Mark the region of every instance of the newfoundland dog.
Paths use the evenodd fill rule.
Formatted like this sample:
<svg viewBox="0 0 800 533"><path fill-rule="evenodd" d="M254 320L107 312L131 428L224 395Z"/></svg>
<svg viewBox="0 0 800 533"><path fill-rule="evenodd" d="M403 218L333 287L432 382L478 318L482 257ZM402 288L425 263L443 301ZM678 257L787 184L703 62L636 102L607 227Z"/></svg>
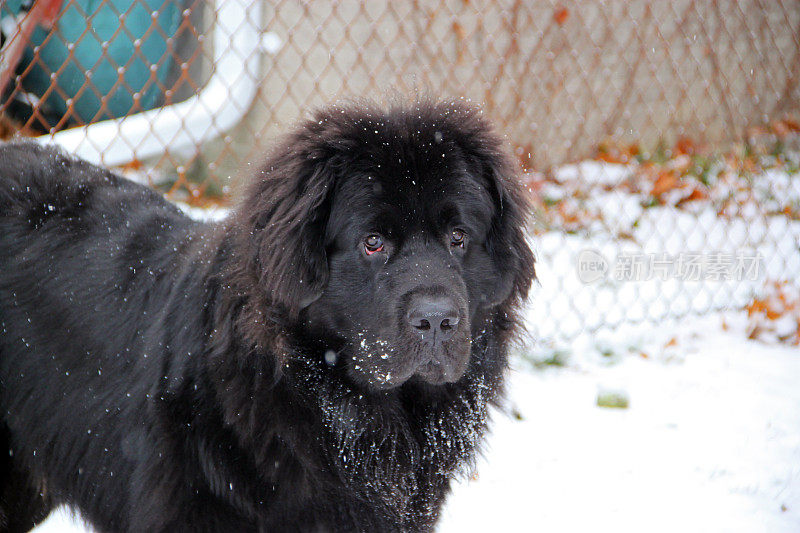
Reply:
<svg viewBox="0 0 800 533"><path fill-rule="evenodd" d="M501 393L507 348L516 330L515 312L534 278L533 257L524 237L525 201L509 157L480 112L456 101L380 108L365 104L336 105L318 113L285 138L252 175L243 197L226 220L213 224L191 220L157 193L55 149L24 142L0 145L0 531L25 531L41 521L56 504L72 505L99 531L175 532L432 531L453 478L469 469L487 429L487 408Z"/></svg>

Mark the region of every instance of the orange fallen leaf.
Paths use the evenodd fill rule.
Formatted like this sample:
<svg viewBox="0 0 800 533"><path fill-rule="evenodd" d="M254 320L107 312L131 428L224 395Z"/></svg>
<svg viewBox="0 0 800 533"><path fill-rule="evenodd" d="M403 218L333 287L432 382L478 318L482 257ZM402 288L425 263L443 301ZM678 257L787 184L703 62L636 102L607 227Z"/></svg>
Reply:
<svg viewBox="0 0 800 533"><path fill-rule="evenodd" d="M143 167L143 163L139 160L134 158L134 159L121 166L125 170L139 170Z"/></svg>
<svg viewBox="0 0 800 533"><path fill-rule="evenodd" d="M678 201L677 205L679 206L687 202L699 200L703 200L708 198L708 194L704 191L700 189L695 187L688 196L685 197Z"/></svg>
<svg viewBox="0 0 800 533"><path fill-rule="evenodd" d="M654 196L659 197L665 193L681 187L681 181L674 174L667 172L661 172L654 183L650 193Z"/></svg>
<svg viewBox="0 0 800 533"><path fill-rule="evenodd" d="M564 24L569 17L569 9L561 7L555 10L554 15L554 19L556 23L560 26Z"/></svg>
<svg viewBox="0 0 800 533"><path fill-rule="evenodd" d="M697 151L695 143L687 137L682 137L678 139L675 145L675 152L679 154L690 155L694 154Z"/></svg>

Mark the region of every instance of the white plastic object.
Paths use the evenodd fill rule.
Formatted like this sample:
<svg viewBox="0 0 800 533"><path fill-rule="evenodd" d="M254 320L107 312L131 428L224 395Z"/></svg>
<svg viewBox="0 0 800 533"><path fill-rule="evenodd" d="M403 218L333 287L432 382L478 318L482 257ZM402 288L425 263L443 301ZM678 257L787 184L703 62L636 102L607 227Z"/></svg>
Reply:
<svg viewBox="0 0 800 533"><path fill-rule="evenodd" d="M244 116L256 95L260 51L260 31L257 25L261 19L261 0L215 0L216 19L213 28L213 72L207 84L195 95L181 102L116 119L106 120L41 136L36 139L45 144L57 144L70 153L94 163L109 166L114 166L160 154L168 149L179 151L211 139L236 125Z"/></svg>

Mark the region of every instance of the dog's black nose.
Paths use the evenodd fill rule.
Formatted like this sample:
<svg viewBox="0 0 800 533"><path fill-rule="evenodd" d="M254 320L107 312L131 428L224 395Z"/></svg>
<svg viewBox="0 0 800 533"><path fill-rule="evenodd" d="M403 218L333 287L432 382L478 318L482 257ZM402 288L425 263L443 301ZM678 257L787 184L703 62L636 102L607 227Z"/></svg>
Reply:
<svg viewBox="0 0 800 533"><path fill-rule="evenodd" d="M459 321L459 314L454 302L448 297L421 296L414 300L407 315L409 324L417 331L425 342L437 343L446 341L451 338L457 329Z"/></svg>

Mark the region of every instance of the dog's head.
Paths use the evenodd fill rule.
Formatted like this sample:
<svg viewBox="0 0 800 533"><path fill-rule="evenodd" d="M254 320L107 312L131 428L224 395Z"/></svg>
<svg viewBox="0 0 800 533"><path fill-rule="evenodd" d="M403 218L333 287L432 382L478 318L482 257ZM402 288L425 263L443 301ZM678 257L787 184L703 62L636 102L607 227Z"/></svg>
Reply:
<svg viewBox="0 0 800 533"><path fill-rule="evenodd" d="M437 105L424 103L385 111L365 105L326 108L285 140L268 160L238 210L248 245L248 263L258 280L259 295L307 337L325 343L317 354L357 383L376 389L394 388L410 380L437 385L460 380L469 366L473 342L485 317L495 310L508 311L526 296L534 275L532 254L523 235L525 204L512 165L499 140L477 110L456 101Z"/></svg>

